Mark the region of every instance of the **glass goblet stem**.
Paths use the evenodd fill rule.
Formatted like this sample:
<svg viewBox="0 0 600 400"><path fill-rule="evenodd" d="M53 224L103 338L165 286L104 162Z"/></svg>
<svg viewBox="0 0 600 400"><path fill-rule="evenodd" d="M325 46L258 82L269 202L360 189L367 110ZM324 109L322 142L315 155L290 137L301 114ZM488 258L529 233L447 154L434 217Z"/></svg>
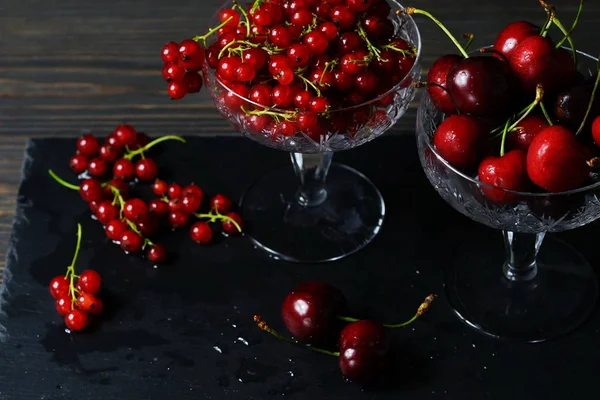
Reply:
<svg viewBox="0 0 600 400"><path fill-rule="evenodd" d="M529 233L520 233L504 230L503 233L506 255L506 259L503 268L503 272L506 279L515 282L526 282L535 278L537 274L537 256L545 236L545 232L540 232L535 234Z"/></svg>
<svg viewBox="0 0 600 400"><path fill-rule="evenodd" d="M296 198L299 204L306 207L313 207L318 206L324 202L327 198L327 192L325 188L325 182L333 156L333 152L327 150L326 152L314 154L294 153L290 153L293 166L296 174L300 180L300 186L297 193Z"/></svg>

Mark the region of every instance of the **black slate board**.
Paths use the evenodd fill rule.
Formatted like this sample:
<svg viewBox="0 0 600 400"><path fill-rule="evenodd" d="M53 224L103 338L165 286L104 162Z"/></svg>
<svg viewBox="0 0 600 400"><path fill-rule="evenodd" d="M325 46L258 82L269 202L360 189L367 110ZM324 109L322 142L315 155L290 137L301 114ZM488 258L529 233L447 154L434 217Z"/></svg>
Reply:
<svg viewBox="0 0 600 400"><path fill-rule="evenodd" d="M453 315L442 295L424 318L408 328L394 332L398 366L391 383L369 391L344 381L337 370L337 360L286 344L258 330L251 319L258 312L278 330L285 332L279 317L280 301L296 283L311 279L327 280L344 291L355 314L390 321L409 317L426 294L442 291L440 266L458 252L489 251L482 246L492 245L500 251L500 235L455 213L430 187L420 168L413 137L384 137L353 151L337 154L337 160L355 167L373 179L386 198L388 213L382 232L365 250L339 262L317 265L290 264L274 260L254 248L247 238L232 238L208 247L191 244L184 231L170 240L178 255L176 264L155 269L134 256L127 256L104 238L101 226L90 218L79 194L60 187L46 176L49 167L63 177L73 177L65 166L75 141L60 139L32 140L27 148L6 277L0 346L0 400L57 399L273 399L550 399L597 394L596 367L600 352L600 315L596 312L585 326L564 339L538 345L518 345L484 338L462 324ZM290 163L287 154L263 148L247 140L234 138L190 139L187 145L166 143L156 158L168 175L183 183L196 181L208 192L222 191L236 198L264 171ZM67 335L46 287L50 279L63 271L72 256L77 221L84 226L84 241L79 266L98 269L105 281L106 319L90 333ZM600 261L595 248L598 227L594 224L563 236L598 267Z"/></svg>

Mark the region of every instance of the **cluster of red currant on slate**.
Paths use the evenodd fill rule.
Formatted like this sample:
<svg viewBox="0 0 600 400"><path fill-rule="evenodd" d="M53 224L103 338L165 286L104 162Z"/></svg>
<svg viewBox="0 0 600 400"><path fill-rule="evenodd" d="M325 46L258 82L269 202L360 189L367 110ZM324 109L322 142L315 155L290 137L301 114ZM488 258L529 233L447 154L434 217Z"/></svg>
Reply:
<svg viewBox="0 0 600 400"><path fill-rule="evenodd" d="M579 57L575 50L567 50L563 45L566 41L571 48L575 49L571 34L576 25L582 10L583 0L572 28L568 29L560 22L554 7L540 0L547 15L546 22L541 26L525 21L514 22L505 27L498 35L492 47L481 49L479 55L470 55L442 24L425 11L409 7L404 11L410 14L423 14L434 20L448 35L457 46L461 54L444 55L436 60L428 72L426 85L433 104L447 116L434 133L433 144L438 154L450 164L463 172L476 174L479 181L498 188L483 188L484 195L496 204L512 205L521 201L521 196L501 189L523 192L562 192L578 188L589 183L591 168L596 163L599 153L600 135L598 117L600 113L600 101L596 95L600 75L585 76L577 71ZM561 31L561 40L555 43L548 34L553 25Z"/></svg>
<svg viewBox="0 0 600 400"><path fill-rule="evenodd" d="M204 35L183 41L179 49L179 59L195 65L204 62L204 71L212 70L225 89L217 102L230 114L242 116L249 130L258 134L266 132L275 137L302 134L317 140L327 133L354 133L369 121L388 117L383 110L395 100L392 90L407 76L415 62L417 51L412 44L397 35L390 17L391 8L386 0L257 0L246 6L233 1L233 6L220 11L221 24L211 29ZM362 104L378 98L378 103L357 108L351 118L328 112ZM174 42L169 42L162 49L163 58L177 48ZM164 74L165 79L173 79L168 69ZM217 39L209 45L206 41L214 35Z"/></svg>
<svg viewBox="0 0 600 400"><path fill-rule="evenodd" d="M81 245L82 232L81 225L78 224L77 239L77 243L72 263L67 267L66 274L57 276L51 280L49 287L50 293L55 300L56 309L59 314L64 317L64 321L67 328L71 331L80 331L87 327L91 322L93 317L101 314L103 310L103 302L98 296L101 285L101 277L99 273L91 269L85 270L78 275L76 274L75 267Z"/></svg>
<svg viewBox="0 0 600 400"><path fill-rule="evenodd" d="M307 348L314 351L338 357L340 369L344 377L352 381L365 384L370 383L381 374L387 364L391 342L388 330L407 326L424 314L430 307L436 295L429 295L419 307L415 315L408 321L398 324L381 324L372 320L363 320L342 316L347 302L342 293L336 288L326 283L317 281L309 281L297 285L283 300L281 313L283 321L289 332ZM337 334L339 351L330 351L315 347L311 344L321 343L332 335L339 321L349 323ZM271 327L259 316L255 314L254 319L259 328L282 340L295 344L300 343L281 335Z"/></svg>
<svg viewBox="0 0 600 400"><path fill-rule="evenodd" d="M71 159L69 164L71 168L81 179L79 185L70 184L50 170L49 174L55 181L68 188L79 192L83 200L87 202L93 215L104 227L106 236L121 247L126 253L138 253L145 251L148 260L156 264L166 262L168 252L164 244L152 242L164 224L173 228L186 227L191 215L199 220L190 228L190 236L196 243L209 243L213 236L213 229L209 223L221 222L223 233L232 234L242 232L243 221L239 214L231 211L232 203L229 198L221 194L215 195L210 201L210 210L205 213L200 213L204 197L202 189L194 183L184 186L174 183L169 184L158 178L158 167L155 161L147 156L150 149L159 143L169 140L186 141L178 136L162 136L152 141L145 135L137 133L133 127L128 125L120 125L106 139L102 146L96 137L90 134L82 135L77 141L77 152ZM135 187L136 181L152 184L152 190L157 197L147 201L141 198L131 196L130 189Z"/></svg>

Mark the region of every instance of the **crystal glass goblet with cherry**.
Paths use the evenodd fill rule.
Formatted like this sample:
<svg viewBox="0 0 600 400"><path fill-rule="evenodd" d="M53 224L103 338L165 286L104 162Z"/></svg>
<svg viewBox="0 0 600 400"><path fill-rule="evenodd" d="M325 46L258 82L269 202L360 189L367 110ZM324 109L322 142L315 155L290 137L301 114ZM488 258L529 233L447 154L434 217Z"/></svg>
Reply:
<svg viewBox="0 0 600 400"><path fill-rule="evenodd" d="M394 1L378 0L343 0L332 2L308 0L257 0L249 4L228 1L213 17L210 30L205 34L181 43L179 48L163 49L163 58L167 63L163 71L172 97L178 98L197 90L187 83L185 76L194 69L202 72L205 84L219 112L243 135L263 145L290 153L292 164L270 172L260 178L247 190L242 200L243 217L248 223L248 234L257 245L275 257L297 262L320 262L338 259L353 253L368 244L380 230L385 213L384 201L378 190L368 178L348 166L332 163L333 153L362 145L380 136L394 125L405 113L417 90L411 84L419 79L420 36L417 27L410 15L395 13L403 7ZM173 64L196 64L182 73L173 77Z"/></svg>
<svg viewBox="0 0 600 400"><path fill-rule="evenodd" d="M519 20L503 28L492 46L470 54L450 35L458 46L460 54L443 56L436 60L428 74L427 87L418 112L417 129L418 150L425 174L437 192L455 209L474 220L502 232L504 249L494 247L493 243L468 246L446 265L445 286L447 296L456 314L470 326L490 336L537 343L565 334L580 325L593 310L598 292L596 277L588 262L568 244L546 234L574 229L600 218L600 180L595 167L600 150L594 127L600 124L600 102L597 95L599 61L592 56L562 46L566 41L575 46L554 8L541 1L548 15L547 22L540 26ZM559 28L556 42L551 40L548 33L551 25ZM413 14L430 14L410 7L406 11Z"/></svg>

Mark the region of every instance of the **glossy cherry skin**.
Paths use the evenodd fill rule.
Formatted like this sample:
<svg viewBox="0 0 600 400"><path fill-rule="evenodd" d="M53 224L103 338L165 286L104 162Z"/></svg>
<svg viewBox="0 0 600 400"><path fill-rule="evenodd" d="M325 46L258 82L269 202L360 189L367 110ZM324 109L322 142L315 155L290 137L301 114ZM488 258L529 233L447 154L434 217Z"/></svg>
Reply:
<svg viewBox="0 0 600 400"><path fill-rule="evenodd" d="M377 377L381 373L385 366L386 356L390 348L391 341L388 333L385 327L380 324L370 320L362 320L347 325L341 332L339 342L340 353L339 362L340 369L343 375L348 379L357 382L365 383L370 381Z"/></svg>
<svg viewBox="0 0 600 400"><path fill-rule="evenodd" d="M592 136L594 140L594 141L600 148L600 115L593 120L592 127Z"/></svg>
<svg viewBox="0 0 600 400"><path fill-rule="evenodd" d="M483 56L475 56L459 61L450 72L447 79L447 89L458 111L464 114L479 116L491 116L502 114L505 110L510 98L510 85L509 70L504 62L495 57Z"/></svg>
<svg viewBox="0 0 600 400"><path fill-rule="evenodd" d="M564 127L555 125L547 128L537 134L530 145L527 155L527 171L531 181L540 187L550 192L561 192L579 188L589 176L589 168L586 163L586 157L581 145L570 130Z"/></svg>
<svg viewBox="0 0 600 400"><path fill-rule="evenodd" d="M303 282L297 286L287 295L282 304L282 308L281 312L284 323L291 334L299 340L304 341L317 341L328 336L336 321L336 317L343 309L345 305L345 298L339 290L328 284L316 281Z"/></svg>
<svg viewBox="0 0 600 400"><path fill-rule="evenodd" d="M451 165L461 170L469 170L475 168L481 158L483 149L487 135L486 125L481 121L474 117L463 115L452 115L443 121L438 127L433 136L432 142L439 155Z"/></svg>
<svg viewBox="0 0 600 400"><path fill-rule="evenodd" d="M506 145L508 149L521 149L519 150L527 151L534 137L542 130L549 126L545 119L541 117L533 115L531 115L522 120L515 129L514 131L509 133L506 139Z"/></svg>
<svg viewBox="0 0 600 400"><path fill-rule="evenodd" d="M517 21L512 23L511 23L501 30L494 43L493 48L504 55L505 57L510 58L514 50L522 41L531 36L539 35L541 28L527 21Z"/></svg>
<svg viewBox="0 0 600 400"><path fill-rule="evenodd" d="M578 129L585 116L590 101L594 83L592 78L571 86L563 91L557 96L553 105L554 116L559 123L575 131ZM600 114L600 96L596 95L590 111L590 117ZM592 121L591 117L588 122Z"/></svg>
<svg viewBox="0 0 600 400"><path fill-rule="evenodd" d="M525 151L519 149L515 149L508 152L500 157L490 156L485 158L480 164L478 171L478 177L481 182L496 187L492 188L482 187L482 190L488 199L496 203L503 204L512 204L516 203L520 200L520 196L512 193L506 192L504 189L513 191L526 192L532 187L527 174L526 161L527 156Z"/></svg>
<svg viewBox="0 0 600 400"><path fill-rule="evenodd" d="M427 90L434 105L443 113L448 114L456 112L456 108L447 90L447 82L450 71L463 59L461 56L454 54L450 54L438 58L431 67L428 73L427 82L433 84L427 86Z"/></svg>

